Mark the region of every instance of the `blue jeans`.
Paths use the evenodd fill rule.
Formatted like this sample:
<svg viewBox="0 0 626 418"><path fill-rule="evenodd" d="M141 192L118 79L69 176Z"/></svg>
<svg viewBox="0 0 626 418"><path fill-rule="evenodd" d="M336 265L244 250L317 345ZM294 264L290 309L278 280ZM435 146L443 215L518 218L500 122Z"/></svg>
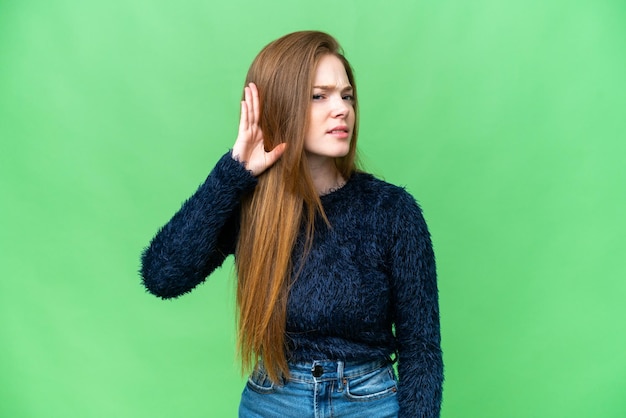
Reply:
<svg viewBox="0 0 626 418"><path fill-rule="evenodd" d="M290 364L290 377L279 384L272 383L261 364L251 375L243 391L239 409L239 418L328 418L332 417L353 418L392 418L398 416L397 383L391 364L385 360L354 363L322 360L310 362Z"/></svg>

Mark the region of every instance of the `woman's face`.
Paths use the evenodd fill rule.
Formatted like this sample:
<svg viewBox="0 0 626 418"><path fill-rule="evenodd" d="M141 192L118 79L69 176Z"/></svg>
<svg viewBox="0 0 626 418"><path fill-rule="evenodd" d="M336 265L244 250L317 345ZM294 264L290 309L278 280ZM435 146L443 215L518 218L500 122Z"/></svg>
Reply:
<svg viewBox="0 0 626 418"><path fill-rule="evenodd" d="M317 159L321 160L345 156L349 151L355 120L353 90L342 62L335 55L325 55L319 61L315 71L312 95L312 101L309 112L309 124L305 138L304 147L309 161Z"/></svg>

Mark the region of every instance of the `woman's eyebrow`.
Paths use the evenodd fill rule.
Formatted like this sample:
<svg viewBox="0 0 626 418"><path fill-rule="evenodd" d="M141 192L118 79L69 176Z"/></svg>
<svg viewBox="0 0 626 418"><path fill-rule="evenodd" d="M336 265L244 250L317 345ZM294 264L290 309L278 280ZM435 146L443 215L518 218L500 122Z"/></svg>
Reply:
<svg viewBox="0 0 626 418"><path fill-rule="evenodd" d="M330 90L336 90L337 88L336 86L330 85L317 85L313 86L314 89L318 89L327 91ZM353 90L353 87L351 85L347 85L340 90L343 91L349 91Z"/></svg>

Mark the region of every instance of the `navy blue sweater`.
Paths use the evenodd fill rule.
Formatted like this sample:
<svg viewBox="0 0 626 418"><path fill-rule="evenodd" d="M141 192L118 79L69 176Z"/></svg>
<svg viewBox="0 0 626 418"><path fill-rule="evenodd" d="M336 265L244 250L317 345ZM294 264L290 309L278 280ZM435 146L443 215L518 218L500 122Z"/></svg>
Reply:
<svg viewBox="0 0 626 418"><path fill-rule="evenodd" d="M298 277L292 284L288 298L286 330L290 361L329 359L349 361L388 357L396 352L398 357L400 417L438 417L440 409L443 375L435 262L430 236L420 209L411 195L403 189L379 180L368 174L356 172L341 189L320 197L332 228L328 228L324 222L317 222L312 248ZM257 180L227 152L219 161L207 179L154 238L142 256L143 283L151 293L164 298L176 297L188 292L200 283L234 251L239 231L239 209L241 197L254 189ZM294 251L295 258L302 252L303 239L298 239Z"/></svg>

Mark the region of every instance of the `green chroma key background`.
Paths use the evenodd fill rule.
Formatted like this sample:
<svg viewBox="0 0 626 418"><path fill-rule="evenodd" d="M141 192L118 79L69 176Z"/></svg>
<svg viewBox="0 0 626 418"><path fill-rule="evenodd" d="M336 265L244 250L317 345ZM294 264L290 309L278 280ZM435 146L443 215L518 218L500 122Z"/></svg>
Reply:
<svg viewBox="0 0 626 418"><path fill-rule="evenodd" d="M284 1L4 0L0 2L0 391L0 417L234 417L243 385L235 358L232 260L193 293L174 301L162 301L143 292L138 274L140 250L202 181L235 139L243 80L252 58L267 42L294 30L322 29L338 37L356 70L361 103L360 150L365 169L389 181L406 186L422 205L433 236L438 263L446 376L442 417L623 417L626 410L626 271L624 259L626 252L626 6L622 0L554 1L328 1L304 2Z"/></svg>

